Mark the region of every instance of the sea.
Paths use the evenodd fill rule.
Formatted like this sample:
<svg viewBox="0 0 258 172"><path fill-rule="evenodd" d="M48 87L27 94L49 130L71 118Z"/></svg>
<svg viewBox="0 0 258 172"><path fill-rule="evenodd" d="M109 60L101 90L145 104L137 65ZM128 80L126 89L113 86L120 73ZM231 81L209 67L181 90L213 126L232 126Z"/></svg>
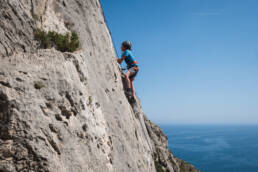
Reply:
<svg viewBox="0 0 258 172"><path fill-rule="evenodd" d="M258 125L161 125L160 126L165 134L168 138L168 143L169 149L173 152L175 156L188 162L192 164L202 172L258 172Z"/></svg>

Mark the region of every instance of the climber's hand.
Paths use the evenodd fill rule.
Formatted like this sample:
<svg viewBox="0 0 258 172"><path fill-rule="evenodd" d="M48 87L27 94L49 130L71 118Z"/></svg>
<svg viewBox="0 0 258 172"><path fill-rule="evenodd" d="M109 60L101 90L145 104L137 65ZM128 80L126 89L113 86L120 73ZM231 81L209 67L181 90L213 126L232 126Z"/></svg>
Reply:
<svg viewBox="0 0 258 172"><path fill-rule="evenodd" d="M127 56L125 56L122 57L117 59L117 61L120 65L122 62L126 57Z"/></svg>
<svg viewBox="0 0 258 172"><path fill-rule="evenodd" d="M120 65L121 64L123 60L122 58L119 59L118 57L117 61Z"/></svg>

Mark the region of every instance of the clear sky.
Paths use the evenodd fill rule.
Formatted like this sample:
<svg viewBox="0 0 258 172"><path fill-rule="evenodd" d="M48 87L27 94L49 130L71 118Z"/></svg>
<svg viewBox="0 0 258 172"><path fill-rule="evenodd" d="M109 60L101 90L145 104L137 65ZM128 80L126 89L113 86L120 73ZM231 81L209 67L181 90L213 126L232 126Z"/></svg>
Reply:
<svg viewBox="0 0 258 172"><path fill-rule="evenodd" d="M133 44L133 52L137 59L140 66L140 71L135 81L136 91L141 100L145 112L150 119L158 123L186 124L190 123L199 124L208 124L212 123L221 124L229 123L236 124L258 123L258 0L126 0L101 0L105 16L118 52L120 54L120 45L123 40L130 40Z"/></svg>

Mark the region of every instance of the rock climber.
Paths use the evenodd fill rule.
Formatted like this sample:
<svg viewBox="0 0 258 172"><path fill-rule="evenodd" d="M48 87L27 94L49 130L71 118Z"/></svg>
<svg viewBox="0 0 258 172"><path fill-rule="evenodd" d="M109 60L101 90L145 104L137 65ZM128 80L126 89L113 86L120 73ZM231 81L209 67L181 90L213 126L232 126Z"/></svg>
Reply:
<svg viewBox="0 0 258 172"><path fill-rule="evenodd" d="M125 75L126 84L127 86L126 90L126 93L131 101L135 101L135 93L133 83L134 79L137 74L139 70L138 64L134 56L133 56L131 48L132 48L132 45L130 41L124 41L121 46L121 49L122 53L121 58L118 58L117 61L120 65L124 59L126 64L127 64L127 72L123 75Z"/></svg>

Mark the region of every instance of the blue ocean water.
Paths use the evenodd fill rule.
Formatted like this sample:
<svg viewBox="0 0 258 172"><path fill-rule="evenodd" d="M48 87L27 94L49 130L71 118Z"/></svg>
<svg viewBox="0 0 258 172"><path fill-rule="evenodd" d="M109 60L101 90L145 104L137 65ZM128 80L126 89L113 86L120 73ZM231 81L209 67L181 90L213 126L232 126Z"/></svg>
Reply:
<svg viewBox="0 0 258 172"><path fill-rule="evenodd" d="M253 125L248 126L244 126L230 125L231 126L214 125L210 126L206 125L160 125L163 131L168 138L169 148L174 154L176 156L192 164L203 172L258 172L258 126Z"/></svg>

